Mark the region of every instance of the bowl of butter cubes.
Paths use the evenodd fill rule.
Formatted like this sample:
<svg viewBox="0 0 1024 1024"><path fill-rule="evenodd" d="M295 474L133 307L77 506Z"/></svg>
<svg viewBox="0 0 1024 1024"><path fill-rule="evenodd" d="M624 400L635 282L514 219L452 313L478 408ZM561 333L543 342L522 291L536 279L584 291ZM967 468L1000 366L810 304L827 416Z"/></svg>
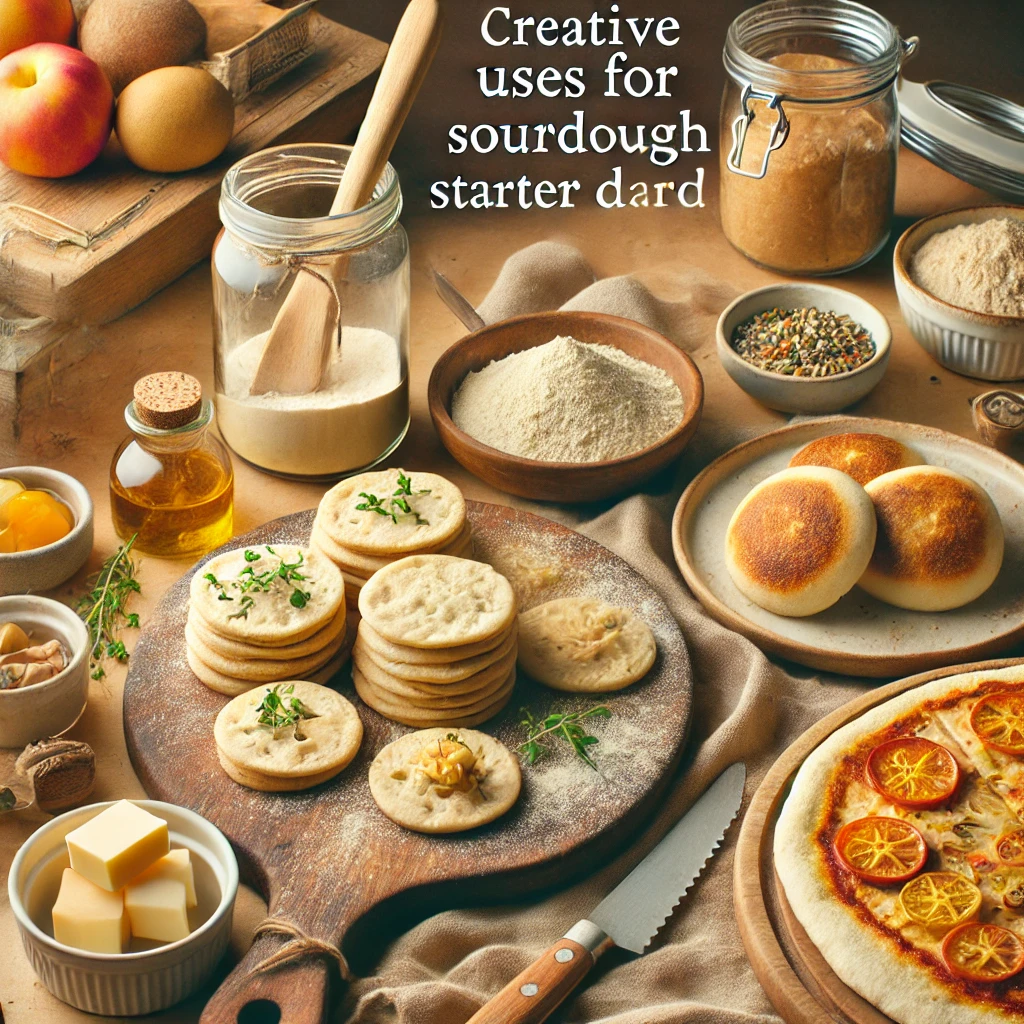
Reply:
<svg viewBox="0 0 1024 1024"><path fill-rule="evenodd" d="M50 820L26 840L14 859L8 878L9 898L29 961L46 988L59 999L83 1011L110 1016L149 1015L185 999L207 981L228 947L239 877L237 861L228 841L216 827L186 808L151 800L121 800L79 808Z"/></svg>

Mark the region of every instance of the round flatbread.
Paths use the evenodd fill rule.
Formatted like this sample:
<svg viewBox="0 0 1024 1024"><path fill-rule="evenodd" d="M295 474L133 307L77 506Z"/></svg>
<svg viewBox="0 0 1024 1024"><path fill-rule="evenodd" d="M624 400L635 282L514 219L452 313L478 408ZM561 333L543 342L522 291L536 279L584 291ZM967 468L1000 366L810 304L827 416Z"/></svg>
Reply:
<svg viewBox="0 0 1024 1024"><path fill-rule="evenodd" d="M797 617L813 615L833 605L857 583L870 561L876 538L875 510L863 487L846 474L831 468L804 466L785 469L756 485L739 504L726 530L725 563L734 584L745 597L762 608L779 615Z"/></svg>
<svg viewBox="0 0 1024 1024"><path fill-rule="evenodd" d="M311 537L311 546L319 547L344 573L366 580L376 572L402 555L382 556L364 554L344 548L332 539L315 519ZM424 550L420 549L414 552L419 554L432 553L448 554L457 557L465 557L472 551L472 533L468 520L455 538L442 545Z"/></svg>
<svg viewBox="0 0 1024 1024"><path fill-rule="evenodd" d="M203 662L190 646L186 645L186 659L192 671L203 684L215 691L231 697L247 692L261 683L220 672ZM331 680L344 666L350 655L349 645L345 643L329 661L316 671L306 673L309 681L325 684Z"/></svg>
<svg viewBox="0 0 1024 1024"><path fill-rule="evenodd" d="M280 789L287 780L289 789L307 788L334 776L350 763L357 753L362 740L363 728L355 707L336 691L310 682L291 680L273 687L259 686L233 699L219 712L214 725L214 738L226 769L238 782L244 776L256 788L264 788L265 780L271 780ZM260 723L260 705L274 690L287 711L294 709L293 701L298 701L303 715L296 724L275 729Z"/></svg>
<svg viewBox="0 0 1024 1024"><path fill-rule="evenodd" d="M207 646L191 625L187 623L185 633L187 645L207 666L226 676L232 676L255 683L276 681L303 676L316 671L333 658L345 643L346 635L344 631L340 633L322 650L302 658L276 660L263 658L257 659L228 658Z"/></svg>
<svg viewBox="0 0 1024 1024"><path fill-rule="evenodd" d="M329 489L320 502L317 519L324 532L340 547L367 555L394 556L443 545L457 536L464 526L466 515L465 502L459 488L437 474L416 472L407 475L399 468L354 475ZM396 522L390 515L356 507L371 504L364 495L372 495L390 509L393 496L408 504L411 513L406 514L395 508Z"/></svg>
<svg viewBox="0 0 1024 1024"><path fill-rule="evenodd" d="M1024 812L1024 732L987 732L975 709L1011 694L1019 707L1024 698L1024 666L954 675L916 686L873 708L830 735L800 766L774 829L774 866L792 911L829 966L843 982L899 1024L1017 1024L1024 999L1024 971L998 983L979 981L966 986L945 964L942 945L955 922L943 918L959 909L939 891L930 909L936 913L934 927L914 921L900 898L903 886L923 875L949 873L961 890L973 891L980 902L962 912L975 920L1009 928L1024 942L1024 921L1003 897L1018 893L1024 885L1024 865L1013 842L1005 855L1004 837L1017 840ZM886 779L899 786L931 786L948 779L935 807L905 807L883 793L864 771L869 758L901 740L918 743L913 755L894 753ZM842 829L867 820L872 830L895 817L905 836L911 824L923 841L925 860L918 863L875 833L872 846L846 846L842 852L861 855L862 877L836 851ZM928 753L928 743L944 747L946 764L952 758L958 769L952 776L935 773L944 761ZM871 873L901 869L895 883L871 878ZM1013 714L1002 724L1019 729L1020 718ZM903 792L927 796L935 790L905 788ZM1009 744L1019 753L998 749Z"/></svg>
<svg viewBox="0 0 1024 1024"><path fill-rule="evenodd" d="M477 656L459 660L447 665L426 665L392 661L366 642L365 635L356 641L365 658L374 662L379 668L390 676L414 684L426 684L430 686L457 686L464 683L471 683L479 674L514 654L517 638L517 631L508 633L506 640L493 650Z"/></svg>
<svg viewBox="0 0 1024 1024"><path fill-rule="evenodd" d="M382 636L364 619L359 620L359 635L364 644L387 661L414 666L449 666L456 667L457 663L490 653L503 646L518 635L518 621L514 619L508 630L478 643L451 648L428 649L411 647L393 643Z"/></svg>
<svg viewBox="0 0 1024 1024"><path fill-rule="evenodd" d="M521 787L521 774L517 758L494 737L463 727L457 730L457 740L467 747L473 763L469 771L474 780L467 789L440 786L424 769L437 772L437 760L431 757L430 746L445 741L452 728L443 727L426 729L405 735L382 749L369 767L369 783L371 794L383 813L393 821L410 830L434 834L458 832L480 826L505 814L516 803ZM436 750L440 754L446 752L452 741Z"/></svg>
<svg viewBox="0 0 1024 1024"><path fill-rule="evenodd" d="M815 439L798 451L790 460L789 467L809 465L832 468L847 474L863 486L879 476L891 471L909 466L922 464L926 462L917 451L897 440L877 433L844 433Z"/></svg>
<svg viewBox="0 0 1024 1024"><path fill-rule="evenodd" d="M641 679L654 664L657 652L654 636L647 624L628 609L612 606L593 597L552 599L521 614L518 653L519 664L531 677L552 688L572 692L606 692L620 689Z"/></svg>
<svg viewBox="0 0 1024 1024"><path fill-rule="evenodd" d="M353 652L353 663L370 683L391 694L396 698L427 709L439 706L464 706L481 700L497 691L506 682L515 662L515 651L510 651L499 661L473 676L459 682L440 684L427 684L411 683L391 675L367 656L364 650L357 647Z"/></svg>
<svg viewBox="0 0 1024 1024"><path fill-rule="evenodd" d="M425 727L444 722L466 726L479 724L498 714L508 702L514 689L515 671L511 672L507 680L495 693L476 704L453 709L432 711L415 707L391 695L372 684L354 666L353 681L358 695L370 707L390 720L415 727Z"/></svg>
<svg viewBox="0 0 1024 1024"><path fill-rule="evenodd" d="M943 611L963 606L983 594L997 578L1004 558L1004 533L999 514L989 495L976 482L947 469L929 466L915 466L885 474L868 483L866 490L874 504L878 525L877 539L871 559L858 584L876 598L902 608L926 612Z"/></svg>
<svg viewBox="0 0 1024 1024"><path fill-rule="evenodd" d="M192 576L189 605L211 630L227 638L261 646L278 646L298 642L318 632L337 616L344 598L344 582L340 571L324 554L312 549L284 544L233 550L212 558ZM293 566L293 579L282 579L280 572L283 565Z"/></svg>
<svg viewBox="0 0 1024 1024"><path fill-rule="evenodd" d="M285 661L317 654L323 650L347 630L347 607L343 602L337 614L322 630L299 642L274 647L260 646L226 638L213 631L195 611L190 609L187 622L204 647L228 659Z"/></svg>
<svg viewBox="0 0 1024 1024"><path fill-rule="evenodd" d="M359 593L359 612L379 634L397 644L430 649L467 645L491 638L507 629L516 616L516 601L512 587L506 578L484 563L441 555L414 555L392 563L375 574Z"/></svg>

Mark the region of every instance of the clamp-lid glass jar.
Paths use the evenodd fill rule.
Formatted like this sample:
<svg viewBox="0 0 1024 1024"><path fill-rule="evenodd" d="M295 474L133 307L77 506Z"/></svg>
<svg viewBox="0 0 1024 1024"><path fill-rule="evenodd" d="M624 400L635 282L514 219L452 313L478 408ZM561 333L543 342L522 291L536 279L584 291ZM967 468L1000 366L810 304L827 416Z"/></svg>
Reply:
<svg viewBox="0 0 1024 1024"><path fill-rule="evenodd" d="M745 11L730 26L723 54L727 75L720 120L720 191L722 228L731 243L755 262L783 273L821 275L845 272L867 261L879 251L888 237L893 210L900 124L894 88L902 63L917 47L916 37L904 42L895 27L881 15L851 0L811 3L771 0Z"/></svg>
<svg viewBox="0 0 1024 1024"><path fill-rule="evenodd" d="M221 433L233 450L248 462L276 473L299 478L329 478L357 472L382 460L399 444L408 428L409 247L399 219L403 200L397 174L388 164L369 204L352 213L331 215L330 209L352 147L324 144L278 146L246 157L229 170L222 185L220 211L223 228L213 249L216 407ZM253 393L252 386L270 329L298 275L307 274L324 289L323 302L334 319L331 349L318 389L306 394Z"/></svg>

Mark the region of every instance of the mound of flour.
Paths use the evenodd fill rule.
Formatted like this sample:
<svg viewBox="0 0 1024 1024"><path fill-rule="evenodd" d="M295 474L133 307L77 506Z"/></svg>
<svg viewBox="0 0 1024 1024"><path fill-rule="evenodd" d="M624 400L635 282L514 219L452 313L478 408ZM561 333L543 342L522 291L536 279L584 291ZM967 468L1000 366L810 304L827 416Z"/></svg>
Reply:
<svg viewBox="0 0 1024 1024"><path fill-rule="evenodd" d="M508 356L466 376L453 397L452 418L458 427L478 441L509 454L534 460L581 463L604 461L635 453L659 441L681 422L685 405L678 386L665 371L628 355L611 346L581 342L571 337L558 337L543 345Z"/></svg>

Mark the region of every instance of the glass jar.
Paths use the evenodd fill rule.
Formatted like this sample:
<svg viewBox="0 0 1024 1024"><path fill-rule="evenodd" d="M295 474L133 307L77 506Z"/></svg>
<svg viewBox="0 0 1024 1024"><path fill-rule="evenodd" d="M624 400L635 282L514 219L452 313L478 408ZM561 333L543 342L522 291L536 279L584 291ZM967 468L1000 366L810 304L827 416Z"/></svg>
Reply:
<svg viewBox="0 0 1024 1024"><path fill-rule="evenodd" d="M182 426L166 429L150 426L137 417L134 400L125 408L125 419L132 433L118 447L112 460L109 479L112 517L116 534L125 541L136 535L134 550L157 556L199 556L227 542L233 534L233 469L227 448L209 429L213 419L213 406L209 399L204 399L197 418Z"/></svg>
<svg viewBox="0 0 1024 1024"><path fill-rule="evenodd" d="M213 274L216 404L220 431L232 449L246 461L277 474L299 478L334 478L363 470L385 459L402 440L409 426L408 355L410 281L408 239L399 221L403 200L397 174L389 163L368 205L350 214L330 215L330 209L352 147L324 143L272 147L241 160L228 171L221 189L220 212L223 228L213 247ZM307 394L250 393L268 333L293 284L301 274L308 274L322 289L333 338L318 389Z"/></svg>
<svg viewBox="0 0 1024 1024"><path fill-rule="evenodd" d="M916 48L917 38L902 41L896 28L882 16L851 0L810 3L770 0L741 13L729 28L723 55L727 76L720 117L720 199L722 227L730 242L753 261L786 274L824 275L845 272L871 259L887 241L892 217L899 141L899 117L894 88L902 64Z"/></svg>

